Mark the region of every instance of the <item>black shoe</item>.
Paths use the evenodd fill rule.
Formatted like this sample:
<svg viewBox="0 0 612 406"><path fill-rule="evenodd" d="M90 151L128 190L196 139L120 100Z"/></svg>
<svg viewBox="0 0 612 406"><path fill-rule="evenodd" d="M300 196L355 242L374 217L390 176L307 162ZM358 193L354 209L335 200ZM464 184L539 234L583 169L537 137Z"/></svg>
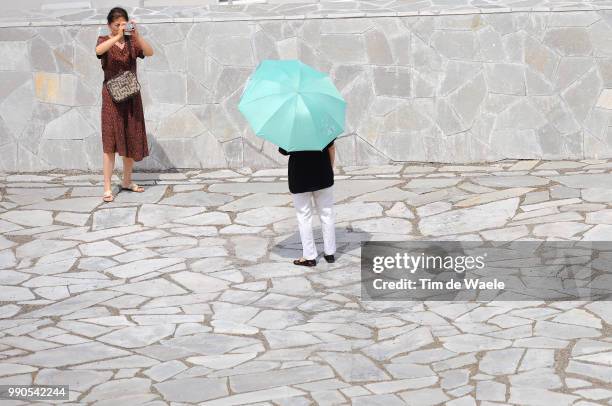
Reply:
<svg viewBox="0 0 612 406"><path fill-rule="evenodd" d="M329 263L331 263L335 262L335 258L333 254L329 255L324 255L325 260Z"/></svg>
<svg viewBox="0 0 612 406"><path fill-rule="evenodd" d="M296 265L309 266L309 267L316 266L316 260L314 259L309 260L307 259L303 260L298 259L293 261L293 263Z"/></svg>

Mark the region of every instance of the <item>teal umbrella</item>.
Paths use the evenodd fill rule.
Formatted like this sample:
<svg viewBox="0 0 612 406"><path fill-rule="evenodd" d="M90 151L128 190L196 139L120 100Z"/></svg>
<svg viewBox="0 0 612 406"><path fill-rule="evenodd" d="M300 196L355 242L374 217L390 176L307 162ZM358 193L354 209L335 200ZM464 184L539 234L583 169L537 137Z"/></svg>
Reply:
<svg viewBox="0 0 612 406"><path fill-rule="evenodd" d="M288 151L321 150L332 140L344 131L346 103L328 76L297 60L263 60L250 78L243 92L238 108L248 121L255 134Z"/></svg>

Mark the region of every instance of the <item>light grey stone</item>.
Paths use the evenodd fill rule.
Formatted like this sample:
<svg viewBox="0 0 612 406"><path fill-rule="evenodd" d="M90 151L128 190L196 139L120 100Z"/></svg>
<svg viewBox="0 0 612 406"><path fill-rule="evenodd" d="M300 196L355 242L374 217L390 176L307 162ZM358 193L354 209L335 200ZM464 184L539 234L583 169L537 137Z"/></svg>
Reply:
<svg viewBox="0 0 612 406"><path fill-rule="evenodd" d="M406 403L410 404L427 406L439 404L447 401L450 399L441 389L437 388L433 389L425 388L426 389L421 389L403 392L399 393L399 395Z"/></svg>
<svg viewBox="0 0 612 406"><path fill-rule="evenodd" d="M304 366L264 372L253 374L246 374L230 376L230 386L234 392L248 392L286 385L290 385L315 381L332 378L335 376L332 370L329 366L311 365L313 366Z"/></svg>
<svg viewBox="0 0 612 406"><path fill-rule="evenodd" d="M576 396L555 392L544 389L524 387L510 387L510 395L509 402L524 405L545 405L549 404L568 405L572 404L578 397Z"/></svg>
<svg viewBox="0 0 612 406"><path fill-rule="evenodd" d="M94 213L93 220L92 230L97 230L121 226L126 226L135 224L137 208L114 208L110 209L99 210Z"/></svg>
<svg viewBox="0 0 612 406"><path fill-rule="evenodd" d="M447 235L474 231L503 226L515 213L518 206L518 198L512 198L495 202L485 204L470 208L459 209L434 215L421 219L419 223L419 228L424 235Z"/></svg>
<svg viewBox="0 0 612 406"><path fill-rule="evenodd" d="M56 367L80 364L86 362L129 355L128 351L121 350L101 343L93 342L82 344L67 346L39 351L31 355L12 359L21 364L38 366L52 368Z"/></svg>
<svg viewBox="0 0 612 406"><path fill-rule="evenodd" d="M375 67L373 71L374 87L377 96L383 96L407 98L411 96L410 80L411 76L410 70L406 68L394 67Z"/></svg>
<svg viewBox="0 0 612 406"><path fill-rule="evenodd" d="M97 338L96 339L105 343L125 348L134 348L143 347L154 343L172 334L175 329L173 325L157 325L153 326L137 326L129 327L117 330L111 333Z"/></svg>
<svg viewBox="0 0 612 406"><path fill-rule="evenodd" d="M344 380L348 382L381 381L390 379L388 375L374 364L370 359L360 354L353 354L329 352L321 352L317 354L331 365Z"/></svg>
<svg viewBox="0 0 612 406"><path fill-rule="evenodd" d="M186 293L186 291L178 286L164 279L159 278L151 280L127 284L110 288L117 291L150 297L157 297L163 295L174 295Z"/></svg>
<svg viewBox="0 0 612 406"><path fill-rule="evenodd" d="M221 194L198 191L189 192L176 194L171 197L163 199L160 204L183 206L197 206L201 207L216 206L220 206L233 200L233 198L229 196Z"/></svg>
<svg viewBox="0 0 612 406"><path fill-rule="evenodd" d="M205 209L197 207L186 207L164 206L149 204L143 204L139 210L138 217L138 221L147 226L154 226L179 219L196 215L205 211Z"/></svg>
<svg viewBox="0 0 612 406"><path fill-rule="evenodd" d="M524 351L523 349L515 349L514 348L505 350L491 351L487 352L479 364L479 368L482 372L493 375L509 375L515 373Z"/></svg>
<svg viewBox="0 0 612 406"><path fill-rule="evenodd" d="M35 384L40 385L69 385L72 390L84 392L88 390L92 387L103 383L109 381L112 376L112 372L108 371L101 372L93 371L66 371L55 369L42 369L36 374Z"/></svg>

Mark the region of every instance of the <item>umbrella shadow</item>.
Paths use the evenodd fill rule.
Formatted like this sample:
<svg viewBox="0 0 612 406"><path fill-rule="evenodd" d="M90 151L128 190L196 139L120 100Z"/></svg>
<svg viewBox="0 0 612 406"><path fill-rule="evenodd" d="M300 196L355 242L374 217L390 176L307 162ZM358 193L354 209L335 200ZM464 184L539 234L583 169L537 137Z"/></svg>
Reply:
<svg viewBox="0 0 612 406"><path fill-rule="evenodd" d="M335 226L336 242L336 250L335 257L337 261L347 250L352 249L359 245L363 242L370 241L372 237L371 233L360 229L347 226ZM283 240L278 242L271 248L270 253L274 254L282 258L291 258L295 259L301 257L302 253L302 249L301 238L296 225L296 231ZM317 249L318 255L321 259L324 253L323 246L322 230L320 226L313 228L313 235Z"/></svg>

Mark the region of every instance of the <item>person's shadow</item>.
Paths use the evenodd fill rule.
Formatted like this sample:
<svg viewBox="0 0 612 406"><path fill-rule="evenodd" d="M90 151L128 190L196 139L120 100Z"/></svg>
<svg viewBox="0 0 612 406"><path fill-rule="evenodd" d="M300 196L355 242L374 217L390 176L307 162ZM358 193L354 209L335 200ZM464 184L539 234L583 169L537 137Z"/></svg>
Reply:
<svg viewBox="0 0 612 406"><path fill-rule="evenodd" d="M346 252L350 252L360 247L362 242L370 241L373 235L366 231L348 226L340 226L336 225L335 229L336 239L336 246L335 261L337 262L344 256ZM281 258L296 259L302 257L302 246L300 234L296 224L296 231L283 240L278 242L272 247L270 251L273 255ZM321 227L313 224L313 236L316 246L318 254L317 262L324 261L323 256L324 252L322 232Z"/></svg>

